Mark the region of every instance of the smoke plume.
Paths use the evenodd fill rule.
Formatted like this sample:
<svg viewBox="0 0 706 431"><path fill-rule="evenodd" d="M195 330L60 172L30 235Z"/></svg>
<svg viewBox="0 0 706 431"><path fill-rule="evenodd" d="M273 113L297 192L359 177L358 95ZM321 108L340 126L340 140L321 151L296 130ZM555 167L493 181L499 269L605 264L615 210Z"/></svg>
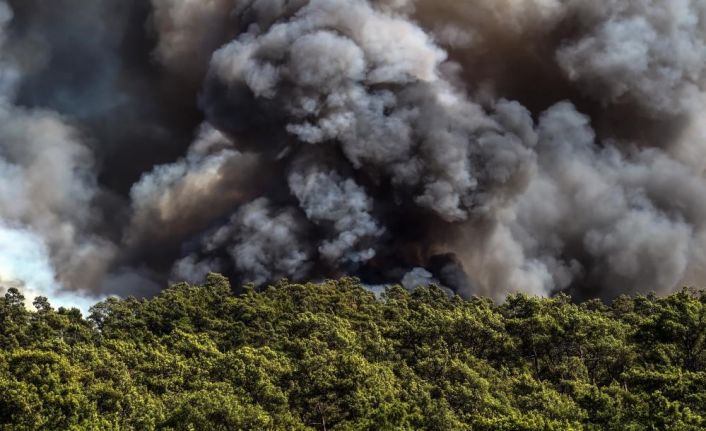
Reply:
<svg viewBox="0 0 706 431"><path fill-rule="evenodd" d="M397 282L410 288L436 282L462 295L484 294L499 299L514 291L548 295L567 290L578 298L609 297L632 292L668 292L683 284L702 284L706 275L706 129L703 125L706 96L706 3L699 0L610 0L599 3L583 0L96 0L89 5L73 0L7 0L0 3L2 34L0 81L0 238L15 246L0 245L0 275L5 283L20 283L36 293L92 296L153 294L165 281L200 281L210 271L226 272L235 282L267 283L284 277L300 281L354 274L371 286Z"/></svg>

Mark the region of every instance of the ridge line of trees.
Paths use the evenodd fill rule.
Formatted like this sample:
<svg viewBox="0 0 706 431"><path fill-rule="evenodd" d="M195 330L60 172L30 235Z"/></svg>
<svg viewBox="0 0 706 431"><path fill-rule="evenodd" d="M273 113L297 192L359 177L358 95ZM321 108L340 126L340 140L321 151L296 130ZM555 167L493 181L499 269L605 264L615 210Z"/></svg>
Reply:
<svg viewBox="0 0 706 431"><path fill-rule="evenodd" d="M413 292L391 285L379 299L352 278L304 284L281 281L259 292L247 285L236 295L226 278L212 273L203 285L175 284L152 299L109 299L95 305L85 319L77 309L53 309L46 297L34 299L34 311L27 310L20 292L11 288L0 300L0 430L551 430L706 430L706 292L685 289L668 296L623 296L608 304L595 300L575 304L565 294L545 299L518 294L497 305L487 298L453 299L436 286L421 287Z"/></svg>

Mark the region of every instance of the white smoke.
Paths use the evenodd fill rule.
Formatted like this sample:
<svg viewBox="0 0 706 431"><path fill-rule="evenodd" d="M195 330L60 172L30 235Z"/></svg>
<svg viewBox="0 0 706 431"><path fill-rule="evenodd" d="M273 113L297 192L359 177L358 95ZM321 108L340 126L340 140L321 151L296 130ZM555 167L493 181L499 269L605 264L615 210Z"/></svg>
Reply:
<svg viewBox="0 0 706 431"><path fill-rule="evenodd" d="M205 253L209 254L220 251L227 253L234 263L236 269L244 275L246 280L261 285L267 281L287 277L297 280L303 279L310 265L310 252L306 244L306 239L302 221L292 209L275 210L270 209L267 199L261 198L241 207L231 218L227 224L205 236L203 243ZM188 256L176 264L174 275L178 278L191 279L219 269L222 264L216 259L200 260L195 256Z"/></svg>
<svg viewBox="0 0 706 431"><path fill-rule="evenodd" d="M439 281L435 279L432 273L423 268L415 268L411 270L411 271L404 275L401 281L401 285L407 289L412 291L421 286L426 286L434 284L439 284Z"/></svg>
<svg viewBox="0 0 706 431"><path fill-rule="evenodd" d="M567 43L557 51L557 59L569 78L583 83L583 90L593 95L600 95L601 100L607 103L615 102L619 103L625 99L637 103L654 115L689 113L702 108L706 76L706 2L690 0L679 0L664 2L652 2L641 0L619 1L613 0L602 4L586 2L570 2L570 8L581 17L581 36Z"/></svg>
<svg viewBox="0 0 706 431"><path fill-rule="evenodd" d="M372 200L366 195L364 190L351 179L344 180L335 173L313 172L304 173L295 172L289 176L289 187L297 198L308 219L316 225L329 225L333 238L324 240L319 249L321 256L330 263L356 264L370 260L375 256L374 246L384 231L369 213L372 208Z"/></svg>

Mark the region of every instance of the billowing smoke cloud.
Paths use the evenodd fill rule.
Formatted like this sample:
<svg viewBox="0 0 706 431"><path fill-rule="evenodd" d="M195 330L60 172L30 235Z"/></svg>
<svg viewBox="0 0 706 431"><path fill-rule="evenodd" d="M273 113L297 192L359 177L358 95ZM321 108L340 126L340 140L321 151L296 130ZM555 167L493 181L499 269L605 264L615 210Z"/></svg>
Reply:
<svg viewBox="0 0 706 431"><path fill-rule="evenodd" d="M98 191L94 175L93 158L78 130L67 124L58 113L37 109L29 109L14 105L22 68L12 56L5 55L1 64L2 90L0 98L0 210L2 251L0 249L0 277L4 283L20 283L32 291L46 295L57 292L59 285L74 286L80 291L99 282L114 252L113 245L92 233L98 221L92 202ZM12 17L12 12L6 3L0 3L0 23L6 26ZM5 45L2 53L10 51ZM4 34L2 43L8 43Z"/></svg>
<svg viewBox="0 0 706 431"><path fill-rule="evenodd" d="M17 238L46 274L43 291L67 290L101 295L151 295L165 280L199 280L210 271L222 271L238 282L264 283L285 277L298 281L350 274L373 286L397 281L409 288L434 281L463 295L484 294L499 298L518 290L544 295L566 290L579 297L611 297L624 292L667 292L683 283L703 283L706 270L706 156L703 124L706 83L706 3L698 0L611 0L600 4L584 0L209 0L96 1L84 9L74 0L59 0L48 7L36 0L22 0L0 8L4 28L0 118L0 220L8 238ZM0 272L28 285L41 285L16 267L17 255L0 248Z"/></svg>
<svg viewBox="0 0 706 431"><path fill-rule="evenodd" d="M326 261L333 264L357 264L369 261L375 256L375 244L384 231L368 212L372 209L372 202L363 189L350 179L343 181L337 174L317 172L306 173L294 172L289 179L289 188L297 198L308 219L317 226L328 226L331 238L323 241L319 248L319 254Z"/></svg>
<svg viewBox="0 0 706 431"><path fill-rule="evenodd" d="M706 9L701 1L680 0L653 4L639 1L617 1L613 0L604 5L576 2L572 12L580 14L581 36L569 41L557 51L557 61L570 79L581 83L583 91L598 95L603 103L620 102L622 98L634 102L654 115L676 114L702 108L704 95L703 88L706 81L706 65L703 60L706 56Z"/></svg>
<svg viewBox="0 0 706 431"><path fill-rule="evenodd" d="M283 209L274 214L266 198L261 198L243 206L230 220L228 224L205 236L203 240L203 252L208 255L223 249L233 263L235 269L251 282L262 284L269 280L287 277L301 278L306 275L311 255L309 251L301 246L305 239L305 232L300 231L302 223L293 209ZM189 256L177 263L175 275L189 279L195 276L201 276L210 271L219 271L224 266L216 260L212 260L197 262L195 256ZM200 271L205 266L206 271Z"/></svg>

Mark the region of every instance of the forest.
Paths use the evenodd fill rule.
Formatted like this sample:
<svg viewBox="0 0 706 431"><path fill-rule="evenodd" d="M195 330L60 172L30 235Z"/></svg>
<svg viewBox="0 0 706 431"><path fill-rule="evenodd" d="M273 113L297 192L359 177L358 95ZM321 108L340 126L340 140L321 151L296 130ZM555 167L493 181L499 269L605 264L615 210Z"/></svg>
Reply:
<svg viewBox="0 0 706 431"><path fill-rule="evenodd" d="M609 303L593 300L577 304L564 294L547 299L515 293L500 305L486 298L460 299L434 286L421 287L412 292L393 285L378 297L353 278L303 284L283 281L260 290L248 285L234 290L225 277L211 273L203 285L175 284L151 299L108 299L93 306L85 318L78 309L53 308L46 298L38 297L29 308L19 290L10 288L0 301L0 430L529 430L703 430L706 426L706 292L686 288L668 296L622 296Z"/></svg>

